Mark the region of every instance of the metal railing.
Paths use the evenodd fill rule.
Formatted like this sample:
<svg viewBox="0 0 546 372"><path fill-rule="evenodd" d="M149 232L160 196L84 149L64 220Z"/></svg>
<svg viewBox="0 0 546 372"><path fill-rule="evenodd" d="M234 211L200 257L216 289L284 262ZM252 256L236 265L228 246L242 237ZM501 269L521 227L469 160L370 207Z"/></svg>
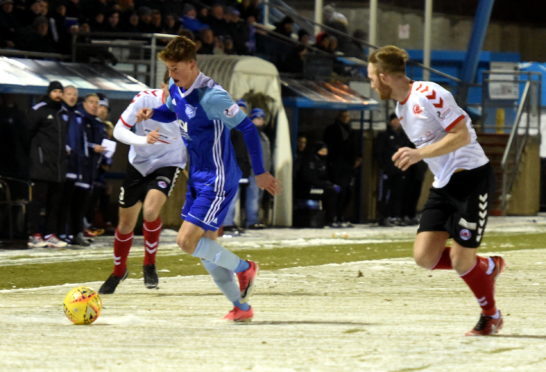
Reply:
<svg viewBox="0 0 546 372"><path fill-rule="evenodd" d="M501 202L501 209L504 214L507 212L511 197L512 189L519 173L520 166L531 132L533 121L536 125L538 137L539 136L541 109L540 99L541 89L541 74L534 73L540 78L534 80L530 79L526 81L520 99L516 114L515 120L511 130L507 144L501 160L502 176L502 184L500 200Z"/></svg>
<svg viewBox="0 0 546 372"><path fill-rule="evenodd" d="M152 87L156 87L158 82L157 77L157 53L162 50L164 45L168 41L176 37L177 35L157 33L115 33L95 32L93 33L77 33L73 35L72 42L72 61L97 59L110 60L116 69L130 74L138 80L142 81ZM123 70L123 65L129 66L131 71Z"/></svg>

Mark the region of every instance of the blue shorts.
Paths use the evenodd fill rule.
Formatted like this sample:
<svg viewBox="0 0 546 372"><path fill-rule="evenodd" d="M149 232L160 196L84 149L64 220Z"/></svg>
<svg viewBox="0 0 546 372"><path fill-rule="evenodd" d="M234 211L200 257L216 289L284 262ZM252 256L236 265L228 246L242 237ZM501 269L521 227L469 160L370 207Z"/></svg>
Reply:
<svg viewBox="0 0 546 372"><path fill-rule="evenodd" d="M180 216L185 220L190 222L208 231L216 231L221 227L231 204L237 193L238 189L238 184L224 189L219 192L214 192L214 184L194 183L190 182L187 187L186 199Z"/></svg>

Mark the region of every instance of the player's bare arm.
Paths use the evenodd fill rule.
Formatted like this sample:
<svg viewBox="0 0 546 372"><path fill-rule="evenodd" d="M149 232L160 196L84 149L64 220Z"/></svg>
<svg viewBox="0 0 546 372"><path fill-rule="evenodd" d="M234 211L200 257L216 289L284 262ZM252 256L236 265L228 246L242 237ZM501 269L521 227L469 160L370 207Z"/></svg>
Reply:
<svg viewBox="0 0 546 372"><path fill-rule="evenodd" d="M261 189L263 189L270 193L271 195L275 195L279 194L282 190L280 184L276 178L272 176L268 171L259 175L255 176L257 186Z"/></svg>
<svg viewBox="0 0 546 372"><path fill-rule="evenodd" d="M441 156L456 150L470 143L470 135L465 121L460 121L438 142L416 149L405 147L401 148L393 155L392 159L396 167L404 171L408 169L412 165L426 158Z"/></svg>

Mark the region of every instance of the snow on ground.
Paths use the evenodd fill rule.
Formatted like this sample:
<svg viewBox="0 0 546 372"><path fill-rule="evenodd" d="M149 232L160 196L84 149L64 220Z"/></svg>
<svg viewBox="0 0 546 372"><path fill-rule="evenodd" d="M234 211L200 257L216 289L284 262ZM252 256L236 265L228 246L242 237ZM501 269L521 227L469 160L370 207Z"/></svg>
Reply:
<svg viewBox="0 0 546 372"><path fill-rule="evenodd" d="M465 285L453 272L443 271L428 272L417 267L409 258L367 261L285 269L261 272L252 304L256 312L254 322L244 325L230 324L221 319L231 308L207 275L161 278L160 290L146 290L140 279L128 279L122 283L115 295L105 296L103 313L94 325L74 326L63 316L62 300L69 289L77 285L87 285L96 289L101 282L77 283L58 286L0 291L0 371L26 370L91 371L100 370L261 371L546 371L546 356L544 349L546 338L546 249L503 252L509 266L497 283L497 301L505 317L505 326L500 335L486 338L469 338L462 335L478 321L479 308ZM270 229L248 232L242 237L221 239L223 244L234 250L253 248L272 249L283 246L412 240L416 227L384 228L368 225L360 225L352 229ZM93 247L85 249L66 249L0 250L0 266L41 262L52 262L111 257L111 237L101 237ZM488 228L490 232L546 232L545 215L537 217L492 217ZM181 254L175 243L176 232L167 230L162 233L162 254ZM137 238L135 245L143 244Z"/></svg>
<svg viewBox="0 0 546 372"><path fill-rule="evenodd" d="M145 290L141 280L127 279L114 295L103 296L104 310L98 320L90 326L74 326L66 319L62 311L62 299L72 285L0 291L0 370L49 370L216 371L490 371L533 371L546 370L544 347L546 339L546 268L546 249L504 252L509 268L497 281L497 301L505 317L505 326L500 335L493 337L470 338L462 335L477 322L479 308L462 281L452 271L427 272L416 267L410 259L391 259L295 268L261 272L251 303L256 312L254 321L248 324L230 324L220 319L231 308L207 276L161 278L159 290ZM99 282L82 283L98 289Z"/></svg>
<svg viewBox="0 0 546 372"><path fill-rule="evenodd" d="M257 249L271 249L282 247L312 246L326 244L361 244L394 241L411 241L415 236L417 226L386 228L373 224L367 225L357 225L353 228L341 229L309 229L275 228L260 230L247 230L242 236L236 237L227 236L220 238L221 244L232 250ZM48 248L32 249L0 249L0 267L4 265L15 265L33 263L40 263L90 259L110 258L112 254L112 245L113 237L109 236L97 237L94 244L89 248L52 249ZM485 238L487 242L487 233L523 233L546 232L546 213L538 216L526 217L490 217ZM177 231L166 229L161 233L161 254L165 255L181 253L175 242ZM143 246L142 237L137 236L134 241L133 246Z"/></svg>

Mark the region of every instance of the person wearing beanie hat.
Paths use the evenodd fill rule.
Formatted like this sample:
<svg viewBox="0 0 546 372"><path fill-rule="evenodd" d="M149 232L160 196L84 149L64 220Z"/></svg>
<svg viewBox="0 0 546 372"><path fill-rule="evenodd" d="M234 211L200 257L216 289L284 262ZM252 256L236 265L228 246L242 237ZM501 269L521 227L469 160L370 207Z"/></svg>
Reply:
<svg viewBox="0 0 546 372"><path fill-rule="evenodd" d="M260 108L255 108L251 110L250 115L249 115L251 120L253 120L257 118L260 118L265 119L266 115L264 110Z"/></svg>
<svg viewBox="0 0 546 372"><path fill-rule="evenodd" d="M50 99L56 102L61 102L63 91L64 89L62 84L58 81L51 81L48 86L47 90L47 94Z"/></svg>
<svg viewBox="0 0 546 372"><path fill-rule="evenodd" d="M64 247L68 244L58 238L59 219L61 201L66 171L67 148L66 143L68 114L62 104L63 86L59 81L51 81L47 89L47 95L42 100L32 107L29 116L30 150L30 177L33 183L33 199L29 205L28 220L29 239L27 244L28 248L45 247L59 248ZM45 220L41 211L46 209Z"/></svg>

